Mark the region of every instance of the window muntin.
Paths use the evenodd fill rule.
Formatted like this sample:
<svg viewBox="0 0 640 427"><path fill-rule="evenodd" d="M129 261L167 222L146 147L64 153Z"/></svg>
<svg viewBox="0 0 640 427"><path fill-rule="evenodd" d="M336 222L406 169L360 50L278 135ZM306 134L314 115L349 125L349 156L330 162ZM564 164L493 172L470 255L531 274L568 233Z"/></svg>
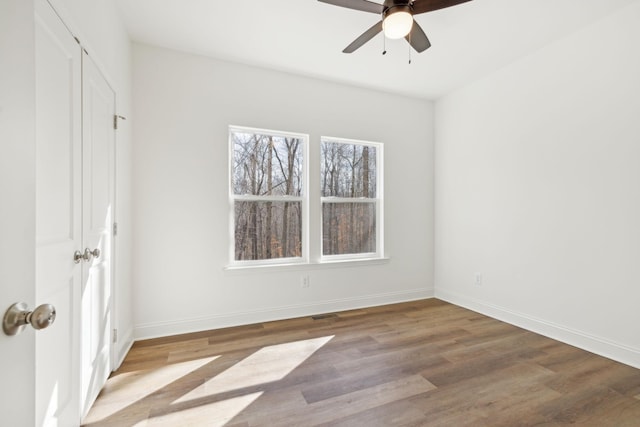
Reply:
<svg viewBox="0 0 640 427"><path fill-rule="evenodd" d="M322 243L322 258L326 260L371 257L380 257L382 253L381 224L382 203L381 188L382 176L381 172L382 144L333 138L321 138L321 163Z"/></svg>
<svg viewBox="0 0 640 427"><path fill-rule="evenodd" d="M231 167L231 190L233 234L232 262L238 264L265 264L289 262L303 262L306 258L306 178L306 155L308 137L304 135L274 131L235 127L230 127Z"/></svg>

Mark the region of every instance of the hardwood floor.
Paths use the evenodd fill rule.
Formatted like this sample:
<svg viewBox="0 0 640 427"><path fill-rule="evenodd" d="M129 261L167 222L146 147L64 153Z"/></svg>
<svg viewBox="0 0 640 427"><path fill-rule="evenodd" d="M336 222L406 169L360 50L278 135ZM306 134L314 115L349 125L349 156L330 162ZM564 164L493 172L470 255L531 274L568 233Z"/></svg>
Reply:
<svg viewBox="0 0 640 427"><path fill-rule="evenodd" d="M433 299L338 313L314 319L307 317L137 342L118 371L113 374L84 422L88 426L326 426L556 426L569 425L592 426L640 426L640 370L610 360L438 300Z"/></svg>

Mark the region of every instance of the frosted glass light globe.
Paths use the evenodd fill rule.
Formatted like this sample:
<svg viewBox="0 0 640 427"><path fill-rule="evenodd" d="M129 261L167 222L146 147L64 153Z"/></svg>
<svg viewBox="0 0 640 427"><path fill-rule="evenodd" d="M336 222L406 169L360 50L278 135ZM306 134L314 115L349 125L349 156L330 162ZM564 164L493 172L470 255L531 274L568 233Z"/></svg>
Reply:
<svg viewBox="0 0 640 427"><path fill-rule="evenodd" d="M399 11L394 13L387 15L383 22L383 28L385 36L390 39L399 39L408 35L412 28L413 22L413 17L409 12L403 11Z"/></svg>

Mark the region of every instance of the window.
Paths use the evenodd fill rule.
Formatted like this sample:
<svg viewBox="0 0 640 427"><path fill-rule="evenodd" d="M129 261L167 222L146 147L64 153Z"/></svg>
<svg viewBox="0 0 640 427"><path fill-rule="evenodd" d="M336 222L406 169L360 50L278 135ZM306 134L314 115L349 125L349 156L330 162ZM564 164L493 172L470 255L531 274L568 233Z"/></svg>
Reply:
<svg viewBox="0 0 640 427"><path fill-rule="evenodd" d="M233 263L264 264L290 262L300 262L306 260L306 173L307 136L273 131L234 127L230 127L231 167L231 199L233 210Z"/></svg>
<svg viewBox="0 0 640 427"><path fill-rule="evenodd" d="M324 259L339 258L380 257L382 252L382 240L380 231L382 207L381 191L382 176L381 172L382 156L382 144L332 138L323 138L321 142L321 160L322 244L322 255Z"/></svg>
<svg viewBox="0 0 640 427"><path fill-rule="evenodd" d="M320 174L314 173L311 182L314 189L312 196L320 199L319 211L308 213L309 197L307 177L308 135L231 126L229 130L230 156L230 193L232 245L229 252L232 266L249 266L276 265L307 262L309 251L321 261L339 261L383 257L382 229L382 163L383 145L378 143L323 137L318 150L313 151L313 163L320 166ZM309 230L309 215L313 218L313 229Z"/></svg>

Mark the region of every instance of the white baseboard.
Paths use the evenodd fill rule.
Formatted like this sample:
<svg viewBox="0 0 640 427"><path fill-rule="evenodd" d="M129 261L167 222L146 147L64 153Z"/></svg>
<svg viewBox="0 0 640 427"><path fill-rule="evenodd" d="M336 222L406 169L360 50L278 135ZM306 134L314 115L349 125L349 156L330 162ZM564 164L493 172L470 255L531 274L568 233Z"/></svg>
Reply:
<svg viewBox="0 0 640 427"><path fill-rule="evenodd" d="M365 296L327 301L317 303L280 307L221 315L215 315L179 320L141 324L135 326L134 334L135 340L147 339L228 327L314 315L319 314L404 302L423 299L433 298L434 294L433 289L418 289L414 290Z"/></svg>
<svg viewBox="0 0 640 427"><path fill-rule="evenodd" d="M451 292L435 289L435 297L437 298L528 330L605 357L631 366L640 369L640 349L634 348L557 324L520 313L501 307Z"/></svg>

